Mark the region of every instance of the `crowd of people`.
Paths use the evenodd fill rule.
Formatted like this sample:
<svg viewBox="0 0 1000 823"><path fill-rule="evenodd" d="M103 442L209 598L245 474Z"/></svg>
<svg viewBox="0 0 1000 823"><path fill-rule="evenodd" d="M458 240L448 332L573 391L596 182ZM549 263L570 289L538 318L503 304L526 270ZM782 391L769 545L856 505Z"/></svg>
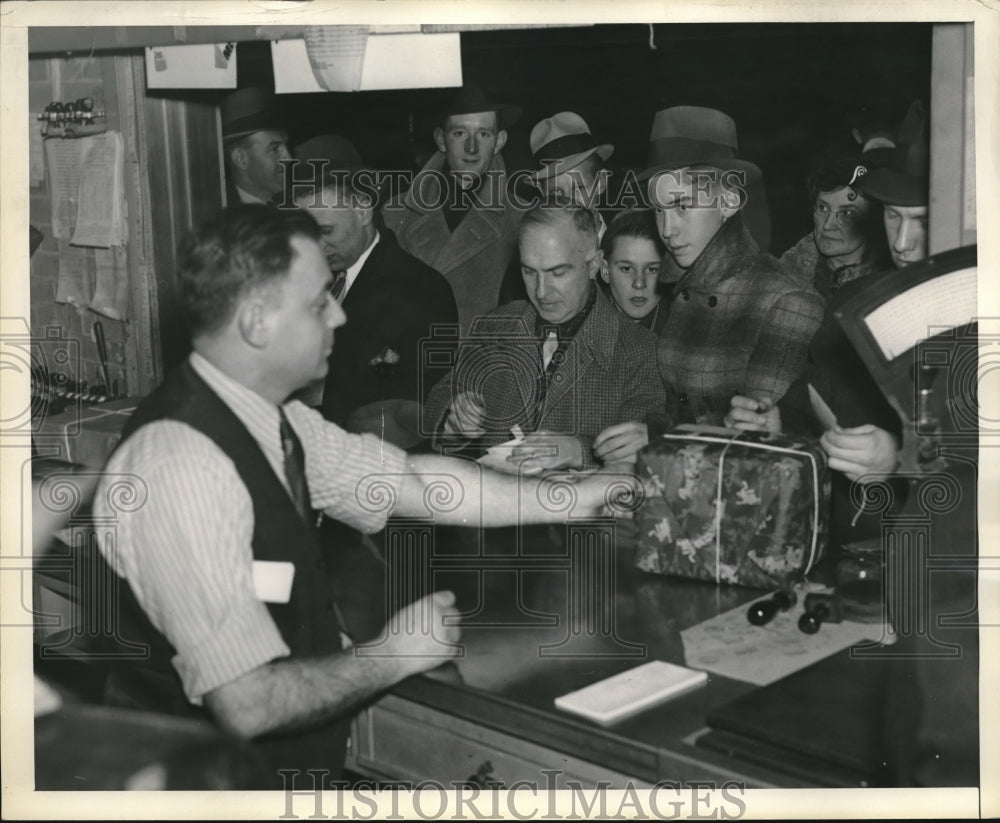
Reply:
<svg viewBox="0 0 1000 823"><path fill-rule="evenodd" d="M270 96L245 88L223 100L222 123L230 206L186 242L179 259L179 292L195 350L181 368L139 407L108 467L108 476L138 474L155 492L144 507L123 517L116 544L101 547L127 587L127 624L150 641L155 654L112 679L110 690L118 703L211 717L224 728L262 739L276 767L330 767L343 760L343 737L329 732L359 702L414 672L441 663L439 640L426 633L405 636L405 654L366 658L342 653L357 640L328 593L319 511L363 534L379 531L391 514L422 513L427 478L447 476L483 493L458 495L463 503L440 517L457 524L498 525L549 520L556 516L539 505L548 470L581 470L577 489L585 505L604 506L611 479L626 474L649 439L647 418L772 431L808 431L818 436L842 485L894 471L901 424L856 358L833 317L838 304L881 274L927 256L927 121L918 103L898 130L818 168L809 181L814 229L778 259L760 248L744 218L762 181L759 167L738 155L736 123L722 111L694 106L668 107L653 118L647 165L612 190L607 162L615 147L598 141L578 113L559 112L534 125L530 139L535 169L508 177L502 156L508 128L521 113L517 106L491 101L478 89L464 88L440 116L433 156L407 186L386 185L342 136L321 135L291 149ZM455 611L451 594L438 591L388 619L402 625L430 626L413 617L421 609L437 625ZM476 471L466 457L511 440L508 474ZM847 509L834 540L845 541L865 524ZM813 411L816 392L837 418L823 425ZM366 490L373 476L391 479L388 493ZM367 504L380 493L393 501L381 508ZM833 505L853 505L843 492Z"/></svg>

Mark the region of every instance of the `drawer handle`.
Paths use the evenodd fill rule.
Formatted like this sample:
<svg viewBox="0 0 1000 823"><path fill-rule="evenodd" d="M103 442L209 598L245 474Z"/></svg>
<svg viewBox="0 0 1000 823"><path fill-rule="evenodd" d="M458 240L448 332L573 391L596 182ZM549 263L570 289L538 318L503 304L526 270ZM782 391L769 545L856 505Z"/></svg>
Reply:
<svg viewBox="0 0 1000 823"><path fill-rule="evenodd" d="M493 766L490 761L484 761L478 768L475 773L466 778L464 787L468 788L473 787L477 787L487 789L505 789L504 783L492 774Z"/></svg>

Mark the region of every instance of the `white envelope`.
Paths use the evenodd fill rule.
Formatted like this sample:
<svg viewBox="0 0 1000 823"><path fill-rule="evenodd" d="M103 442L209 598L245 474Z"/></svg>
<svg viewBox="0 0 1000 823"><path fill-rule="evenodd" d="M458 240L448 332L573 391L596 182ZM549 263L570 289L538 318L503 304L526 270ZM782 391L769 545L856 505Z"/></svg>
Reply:
<svg viewBox="0 0 1000 823"><path fill-rule="evenodd" d="M484 455L477 460L480 464L499 472L509 474L535 475L543 471L542 467L536 465L532 467L521 469L522 461L511 462L507 459L512 453L514 447L520 445L523 441L523 437L518 437L503 443L490 447Z"/></svg>

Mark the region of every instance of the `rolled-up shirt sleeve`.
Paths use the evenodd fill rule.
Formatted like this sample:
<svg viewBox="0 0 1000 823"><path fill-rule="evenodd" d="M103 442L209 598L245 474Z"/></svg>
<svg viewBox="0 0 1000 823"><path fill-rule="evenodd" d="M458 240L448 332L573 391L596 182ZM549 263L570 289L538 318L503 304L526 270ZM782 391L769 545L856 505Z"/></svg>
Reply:
<svg viewBox="0 0 1000 823"><path fill-rule="evenodd" d="M303 443L305 455L307 480L312 506L362 532L373 533L382 529L396 506L407 465L405 451L370 434L351 434L326 420L318 412L294 401L285 407L286 414Z"/></svg>
<svg viewBox="0 0 1000 823"><path fill-rule="evenodd" d="M172 662L181 679L186 697L196 705L207 693L290 652L265 605L254 592L252 540L254 521L251 499L232 462L206 437L185 424L171 421L151 424L138 431L110 461L95 500L95 513L118 518L116 528L99 541L103 553L129 582L139 603L155 627L162 632L177 652ZM106 490L123 476L146 487L145 502L131 511L112 511Z"/></svg>

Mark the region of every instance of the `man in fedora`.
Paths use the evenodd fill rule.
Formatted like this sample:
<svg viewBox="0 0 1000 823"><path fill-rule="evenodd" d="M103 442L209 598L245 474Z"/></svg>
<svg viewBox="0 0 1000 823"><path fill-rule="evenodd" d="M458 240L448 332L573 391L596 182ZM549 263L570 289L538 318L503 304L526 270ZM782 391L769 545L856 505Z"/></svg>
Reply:
<svg viewBox="0 0 1000 823"><path fill-rule="evenodd" d="M257 203L272 204L282 195L285 184L285 168L280 161L292 159L287 144L287 134L281 124L281 116L274 96L256 87L249 87L232 92L222 101L221 110L223 148L229 173L227 180L227 201L229 205Z"/></svg>
<svg viewBox="0 0 1000 823"><path fill-rule="evenodd" d="M529 141L535 167L526 180L546 199L556 195L566 201L595 210L598 221L599 243L606 229L605 219L597 209L602 196L606 190L610 172L604 165L614 152L614 146L610 144L598 144L585 120L575 112L560 112L537 123L530 134ZM508 267L500 295L500 304L527 297L521 275L519 261L515 258Z"/></svg>
<svg viewBox="0 0 1000 823"><path fill-rule="evenodd" d="M927 237L929 154L926 107L922 101L915 101L910 107L899 131L897 146L892 149L887 164L874 170L861 181L861 192L882 203L884 224L891 257L896 269L918 262L927 256Z"/></svg>
<svg viewBox="0 0 1000 823"><path fill-rule="evenodd" d="M667 390L667 416L672 423L722 424L734 396L750 397L762 410L772 406L802 372L809 343L823 316L823 301L811 286L795 281L770 254L762 252L745 227L742 216L748 189L762 178L757 165L736 157L737 137L735 122L720 110L682 105L656 112L652 129L648 163L637 179L648 181L648 193L669 258L682 271L673 288L673 299L658 344L658 365ZM616 427L616 459L631 457L649 440L647 426L638 420L625 427Z"/></svg>
<svg viewBox="0 0 1000 823"><path fill-rule="evenodd" d="M668 390L668 411L676 422L722 423L734 394L753 398L764 407L772 406L802 372L810 340L823 317L823 301L810 285L798 282L770 255L761 251L744 226L741 212L746 204L748 187L762 178L758 166L736 157L737 137L735 121L719 110L683 105L657 112L651 133L649 163L638 179L648 181L649 196L656 213L659 230L670 255L683 273L674 286L674 298L659 345L658 362Z"/></svg>
<svg viewBox="0 0 1000 823"><path fill-rule="evenodd" d="M507 128L517 120L521 110L517 106L490 101L479 88L464 86L440 117L440 124L433 132L438 152L430 158L404 197L389 201L382 212L386 226L395 233L402 248L444 275L452 286L463 332L469 329L474 319L497 306L500 287L506 269L516 250L519 214L508 201L506 191L506 170L500 154L507 140Z"/></svg>

